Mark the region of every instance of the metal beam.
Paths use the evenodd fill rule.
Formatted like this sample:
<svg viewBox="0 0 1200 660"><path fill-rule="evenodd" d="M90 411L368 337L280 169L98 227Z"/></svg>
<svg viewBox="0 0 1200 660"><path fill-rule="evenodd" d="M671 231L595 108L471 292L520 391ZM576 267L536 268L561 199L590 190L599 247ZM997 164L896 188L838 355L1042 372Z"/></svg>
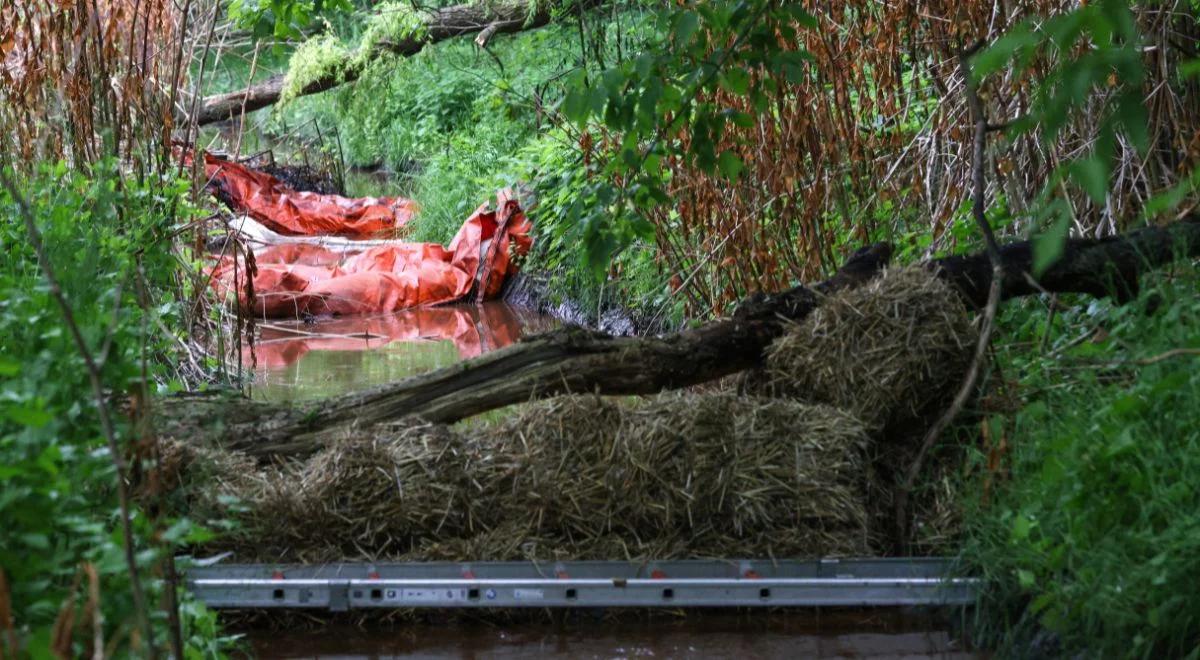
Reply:
<svg viewBox="0 0 1200 660"><path fill-rule="evenodd" d="M977 580L949 576L950 562L942 559L858 559L805 561L737 560L699 560L644 562L600 561L554 562L513 562L345 563L322 565L217 565L188 568L185 576L189 587L198 598L213 608L305 608L335 611L376 608L765 607L959 605L974 602Z"/></svg>

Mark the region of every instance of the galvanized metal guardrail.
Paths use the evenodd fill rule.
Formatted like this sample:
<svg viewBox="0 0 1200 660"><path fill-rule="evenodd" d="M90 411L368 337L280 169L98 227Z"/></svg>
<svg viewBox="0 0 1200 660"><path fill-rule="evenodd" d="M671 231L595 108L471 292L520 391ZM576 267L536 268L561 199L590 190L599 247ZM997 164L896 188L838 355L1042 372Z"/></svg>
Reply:
<svg viewBox="0 0 1200 660"><path fill-rule="evenodd" d="M808 561L741 560L505 562L343 563L321 565L217 564L190 567L184 574L189 588L197 598L214 608L303 608L336 611L375 608L530 608L621 607L765 607L961 605L973 602L978 584L976 579L950 577L948 559L853 559Z"/></svg>

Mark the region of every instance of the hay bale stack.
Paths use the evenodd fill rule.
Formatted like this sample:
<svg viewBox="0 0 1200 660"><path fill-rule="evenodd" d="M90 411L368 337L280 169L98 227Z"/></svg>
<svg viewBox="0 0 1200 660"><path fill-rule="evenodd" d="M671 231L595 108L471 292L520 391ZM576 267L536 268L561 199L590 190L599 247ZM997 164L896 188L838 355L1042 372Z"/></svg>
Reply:
<svg viewBox="0 0 1200 660"><path fill-rule="evenodd" d="M470 483L470 460L461 437L443 425L408 423L379 428L372 432L351 433L305 461L269 467L256 472L253 481L242 482L233 494L238 501L224 511L237 523L211 550L232 550L242 557L260 560L319 562L356 558L373 559L401 556L414 550L423 539L441 536L456 537L474 532L481 525L477 517L487 503L475 496L476 487ZM199 474L188 474L189 481L197 482Z"/></svg>
<svg viewBox="0 0 1200 660"><path fill-rule="evenodd" d="M858 420L826 406L721 394L671 394L625 405L592 396L563 397L528 406L520 415L467 434L434 425L405 425L343 440L306 461L262 472L242 495L246 508L237 516L241 531L210 550L234 549L242 560L321 561L344 559L461 560L668 558L753 556L808 557L869 553L866 470L867 436Z"/></svg>
<svg viewBox="0 0 1200 660"><path fill-rule="evenodd" d="M664 394L628 410L621 431L631 444L657 448L658 464L650 466L650 478L657 478L661 490L645 500L645 507L662 515L645 521L651 525L666 525L745 538L757 532L790 528L861 527L864 517L861 497L866 436L859 420L826 406L717 393L713 394Z"/></svg>
<svg viewBox="0 0 1200 660"><path fill-rule="evenodd" d="M749 389L815 403L824 403L855 414L874 431L897 427L915 420L953 395L968 368L978 333L960 299L950 287L923 268L916 266L889 271L861 287L841 291L826 298L805 320L791 328L768 349L765 384L749 385Z"/></svg>
<svg viewBox="0 0 1200 660"><path fill-rule="evenodd" d="M612 463L621 461L627 449L617 445L617 432L621 424L622 409L615 401L594 396L555 397L526 407L515 416L475 431L471 442L480 460L475 478L484 485L483 495L500 515L497 524L508 523L530 529L557 529L569 534L578 529L590 529L596 502L607 498L625 479L619 474L604 474ZM638 487L626 481L626 487Z"/></svg>
<svg viewBox="0 0 1200 660"><path fill-rule="evenodd" d="M594 396L562 397L528 406L519 415L479 431L469 442L481 458L472 477L484 486L480 493L497 517L486 532L456 539L432 538L421 545L416 557L444 559L598 559L652 557L665 558L738 556L817 556L863 554L870 550L867 528L865 466L866 437L861 422L830 407L720 394L666 394L643 401L620 403Z"/></svg>
<svg viewBox="0 0 1200 660"><path fill-rule="evenodd" d="M293 486L280 493L297 507L288 517L296 522L308 521L293 538L292 545L320 547L322 555L384 557L410 552L422 538L465 535L477 529L484 502L477 495L477 488L470 480L469 457L462 437L445 426L417 423L393 425L370 433L351 433L302 464L289 467L286 476Z"/></svg>

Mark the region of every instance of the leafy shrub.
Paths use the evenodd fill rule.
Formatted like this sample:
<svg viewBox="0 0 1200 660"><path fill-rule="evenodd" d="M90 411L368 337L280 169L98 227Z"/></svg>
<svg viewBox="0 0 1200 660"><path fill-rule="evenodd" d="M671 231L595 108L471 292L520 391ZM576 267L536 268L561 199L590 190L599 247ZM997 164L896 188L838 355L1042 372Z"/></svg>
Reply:
<svg viewBox="0 0 1200 660"><path fill-rule="evenodd" d="M6 191L0 193L0 286L0 566L7 576L17 626L27 641L26 651L36 657L48 655L56 615L67 600L86 600L87 582L71 587L86 562L99 573L105 638L116 640L118 653L135 653L128 639L137 628L114 491L116 474L100 425L85 366L44 279L13 199ZM84 338L99 362L111 408L141 388L144 367L150 379L162 375L154 358L173 351L174 339L159 327L177 327L179 309L170 293L176 264L168 248L174 208L184 208L185 187L173 183L140 185L127 179L119 185L115 166L101 163L92 177L59 165L19 182L43 234L49 259ZM151 608L160 601L161 581L154 578L162 549L205 534L187 521L153 521L135 510L138 557ZM197 653L218 651L226 641L217 634L213 617L197 603L184 604L190 648ZM127 418L114 412L121 446L126 448L138 437ZM78 634L71 655L83 654L91 630ZM160 642L165 639L165 619L154 614ZM144 309L139 303L139 290L154 298Z"/></svg>
<svg viewBox="0 0 1200 660"><path fill-rule="evenodd" d="M1062 652L1109 657L1163 657L1195 652L1200 621L1200 593L1192 587L1200 577L1200 457L1200 373L1194 357L1200 349L1200 300L1195 296L1198 272L1192 268L1161 278L1134 304L1119 308L1107 302L1083 303L1059 315L1043 356L1035 349L1046 331L1045 312L1030 305L1009 310L1005 322L1019 341L1006 352L1004 372L1018 374L1027 394L1025 407L1009 420L1009 442L1013 448L1010 480L997 489L994 502L975 501L973 529L964 553L973 571L989 580L978 617L985 636L1016 656L1028 653L1030 640L1043 628L1053 633Z"/></svg>

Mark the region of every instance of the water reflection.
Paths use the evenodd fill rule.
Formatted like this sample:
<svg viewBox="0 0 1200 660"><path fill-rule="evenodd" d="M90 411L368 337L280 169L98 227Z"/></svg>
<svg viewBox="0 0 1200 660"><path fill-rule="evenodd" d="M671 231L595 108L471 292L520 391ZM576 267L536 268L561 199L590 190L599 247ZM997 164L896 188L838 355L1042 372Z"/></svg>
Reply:
<svg viewBox="0 0 1200 660"><path fill-rule="evenodd" d="M482 623L414 624L388 631L333 628L303 633L251 632L249 640L257 656L264 658L522 658L529 657L616 658L642 657L681 658L977 658L986 656L967 650L945 630L946 623L922 616L911 616L894 610L827 615L813 613L736 615L691 613L683 619L629 621L577 620L562 624L509 624L493 627Z"/></svg>
<svg viewBox="0 0 1200 660"><path fill-rule="evenodd" d="M484 304L410 309L392 314L338 317L310 323L269 321L260 323L261 337L254 347L242 347L243 364L255 364L253 398L271 401L292 401L334 395L396 380L449 365L511 344L521 337L554 328L558 321L521 308L497 302Z"/></svg>

